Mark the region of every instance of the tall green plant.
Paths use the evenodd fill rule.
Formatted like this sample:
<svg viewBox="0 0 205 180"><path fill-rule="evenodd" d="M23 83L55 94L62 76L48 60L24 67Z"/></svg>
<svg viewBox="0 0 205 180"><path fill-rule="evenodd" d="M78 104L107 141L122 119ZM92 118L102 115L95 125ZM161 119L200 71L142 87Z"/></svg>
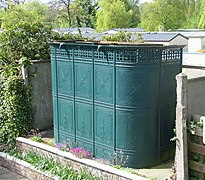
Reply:
<svg viewBox="0 0 205 180"><path fill-rule="evenodd" d="M19 24L18 23L18 28L16 27L7 29L3 32L0 35L1 46L0 49L0 58L5 62L11 62L20 60L21 57L26 57L29 59L34 59L32 60L41 59L48 60L49 58L49 45L47 41L48 40L49 32L44 26L41 22L35 22L31 23L27 22L23 22Z"/></svg>
<svg viewBox="0 0 205 180"><path fill-rule="evenodd" d="M178 28L182 28L184 24L186 21L186 10L185 6L182 2L181 0L156 0L150 3L144 3L142 4L140 9L141 19L141 27L147 30L148 31L156 31L160 30L164 31L178 29Z"/></svg>
<svg viewBox="0 0 205 180"><path fill-rule="evenodd" d="M28 94L28 90L25 85L20 75L19 74L19 70L17 65L13 64L10 65L2 68L1 72L0 73L0 85L1 83L0 90L0 143L4 143L10 146L14 145L14 139L18 136L23 134L27 132L31 126L32 119L31 118L31 107L29 98Z"/></svg>
<svg viewBox="0 0 205 180"><path fill-rule="evenodd" d="M44 15L43 11L47 11L42 4L42 9L39 3L38 5L38 9L35 7L32 8L28 3L24 5L20 5L14 6L3 12L1 15L2 26L4 30L0 35L0 43L1 41L0 50L0 59L5 62L18 61L20 58L25 57L29 59L45 59L45 60L49 59L49 47L48 40L50 39L51 27L46 21L45 15Z"/></svg>
<svg viewBox="0 0 205 180"><path fill-rule="evenodd" d="M31 104L29 96L29 90L25 85L21 75L20 70L22 65L29 65L31 59L49 59L49 46L48 41L50 37L51 32L50 27L45 21L43 14L44 8L38 8L26 5L15 5L17 6L12 6L1 14L1 20L4 28L4 30L0 35L0 104L0 144L3 143L7 144L11 146L14 144L14 140L17 136L22 135L28 131L31 127L32 122L31 113Z"/></svg>
<svg viewBox="0 0 205 180"><path fill-rule="evenodd" d="M99 0L99 7L100 7L97 13L97 18L96 29L99 31L107 30L113 28L120 28L131 27L133 18L133 13L136 13L131 9L129 9L123 0Z"/></svg>

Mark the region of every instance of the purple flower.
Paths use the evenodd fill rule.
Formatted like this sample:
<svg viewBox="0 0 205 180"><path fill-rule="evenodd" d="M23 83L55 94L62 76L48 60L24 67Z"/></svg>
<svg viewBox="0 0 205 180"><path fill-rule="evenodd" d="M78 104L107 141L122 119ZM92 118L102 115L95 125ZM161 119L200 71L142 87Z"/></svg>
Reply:
<svg viewBox="0 0 205 180"><path fill-rule="evenodd" d="M59 143L55 145L57 147L55 148L61 149L63 146L63 144Z"/></svg>

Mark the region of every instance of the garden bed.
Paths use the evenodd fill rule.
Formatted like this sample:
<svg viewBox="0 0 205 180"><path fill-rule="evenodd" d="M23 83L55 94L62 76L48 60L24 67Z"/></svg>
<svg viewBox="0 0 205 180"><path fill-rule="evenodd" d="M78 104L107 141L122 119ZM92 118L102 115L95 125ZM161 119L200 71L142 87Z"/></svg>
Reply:
<svg viewBox="0 0 205 180"><path fill-rule="evenodd" d="M25 151L33 150L35 152L42 155L51 157L60 161L62 165L70 164L75 170L86 169L93 175L96 176L101 177L104 179L135 179L142 180L146 179L146 178L123 171L107 165L101 164L92 160L88 159L81 159L76 157L70 153L68 152L62 151L54 147L44 144L32 141L32 140L27 139L19 137L16 144L17 145L17 149Z"/></svg>
<svg viewBox="0 0 205 180"><path fill-rule="evenodd" d="M0 152L0 166L2 166L15 172L22 175L23 176L29 179L33 179L46 180L55 179L55 177L53 177L46 173L42 173L42 172L38 170L33 166L31 164L14 157L6 153Z"/></svg>

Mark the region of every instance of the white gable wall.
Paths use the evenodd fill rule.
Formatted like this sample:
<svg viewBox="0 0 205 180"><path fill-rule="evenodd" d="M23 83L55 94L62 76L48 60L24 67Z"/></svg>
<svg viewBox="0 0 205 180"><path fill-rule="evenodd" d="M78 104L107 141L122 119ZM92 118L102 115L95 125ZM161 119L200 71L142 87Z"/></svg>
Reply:
<svg viewBox="0 0 205 180"><path fill-rule="evenodd" d="M185 45L185 47L183 49L184 52L187 52L188 50L188 39L187 39L182 36L177 36L169 42L167 40L166 42L162 41L157 41L159 42L155 41L146 41L148 42L144 41L147 43L152 44L156 44L171 45Z"/></svg>
<svg viewBox="0 0 205 180"><path fill-rule="evenodd" d="M171 42L170 40L170 45L185 45L185 47L183 49L184 52L187 52L188 50L188 39L185 38L181 36L176 36Z"/></svg>
<svg viewBox="0 0 205 180"><path fill-rule="evenodd" d="M190 37L188 41L188 52L195 52L202 49L202 39L199 37L195 38L197 37L194 38Z"/></svg>
<svg viewBox="0 0 205 180"><path fill-rule="evenodd" d="M205 50L205 37L201 39L201 43L203 43L201 45L201 49L204 50Z"/></svg>

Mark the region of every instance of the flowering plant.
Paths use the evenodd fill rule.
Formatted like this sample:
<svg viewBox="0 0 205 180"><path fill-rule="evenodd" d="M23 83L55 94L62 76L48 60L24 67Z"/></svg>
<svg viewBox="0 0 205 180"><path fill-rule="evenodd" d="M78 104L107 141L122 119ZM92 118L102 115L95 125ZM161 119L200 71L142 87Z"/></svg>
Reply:
<svg viewBox="0 0 205 180"><path fill-rule="evenodd" d="M55 145L57 149L58 148L60 150L65 151L69 151L69 149L66 145L59 143L58 143Z"/></svg>
<svg viewBox="0 0 205 180"><path fill-rule="evenodd" d="M77 157L82 158L92 158L92 155L89 151L79 147L71 149L71 151L70 152Z"/></svg>

